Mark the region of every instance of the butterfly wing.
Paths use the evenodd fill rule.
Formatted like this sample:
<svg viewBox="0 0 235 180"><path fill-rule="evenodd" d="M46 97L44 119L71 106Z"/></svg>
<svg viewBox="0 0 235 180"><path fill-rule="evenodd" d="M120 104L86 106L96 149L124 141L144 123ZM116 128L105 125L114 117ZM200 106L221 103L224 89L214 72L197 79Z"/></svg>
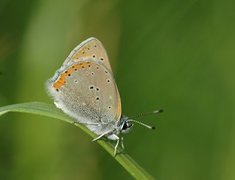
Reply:
<svg viewBox="0 0 235 180"><path fill-rule="evenodd" d="M70 55L71 57L67 59L62 67L55 74L48 82L48 86L49 92L54 99L56 105L66 113L75 119L76 122L79 122L84 124L90 129L98 135L113 129L120 118L121 114L121 102L120 97L111 69L107 68L107 65L109 65L108 58L106 63L100 62L98 58L93 58L84 55L84 58L78 57L79 61L74 61L72 57L77 57L77 53L74 54L75 51L73 50ZM92 46L88 44L94 41L88 39L85 44L83 42L80 46L82 49L84 46L90 47ZM81 51L78 48L77 52Z"/></svg>
<svg viewBox="0 0 235 180"><path fill-rule="evenodd" d="M82 61L88 59L93 59L98 62L102 63L107 68L111 71L111 67L109 61L106 51L101 42L97 39L93 37L91 37L81 43L76 47L72 51L64 62L63 65L67 66L65 65L71 64L75 62Z"/></svg>

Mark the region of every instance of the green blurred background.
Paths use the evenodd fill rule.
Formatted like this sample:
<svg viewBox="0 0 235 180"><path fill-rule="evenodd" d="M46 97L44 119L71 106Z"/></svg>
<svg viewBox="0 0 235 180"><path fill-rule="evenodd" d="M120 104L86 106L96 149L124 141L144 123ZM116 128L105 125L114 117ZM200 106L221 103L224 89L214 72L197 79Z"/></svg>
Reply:
<svg viewBox="0 0 235 180"><path fill-rule="evenodd" d="M156 131L150 131L136 125L132 131L125 138L126 151L142 166L157 179L166 180L235 180L235 174L235 77L235 2L231 0L220 1L216 0L205 1L201 0L167 0L163 1L149 0L142 1L108 0L69 0L65 1L45 0L24 0L18 1L0 0L0 106L22 102L37 101L52 103L45 90L44 83L61 65L71 50L82 41L89 37L94 36L101 40L107 49L122 99L123 113L127 115L133 115L158 108L162 108L166 111L157 117L145 117L141 118L144 122L158 126ZM95 143L91 143L91 138L74 126L59 120L17 113L0 117L0 179L34 180L95 179L132 179L129 174L100 147Z"/></svg>

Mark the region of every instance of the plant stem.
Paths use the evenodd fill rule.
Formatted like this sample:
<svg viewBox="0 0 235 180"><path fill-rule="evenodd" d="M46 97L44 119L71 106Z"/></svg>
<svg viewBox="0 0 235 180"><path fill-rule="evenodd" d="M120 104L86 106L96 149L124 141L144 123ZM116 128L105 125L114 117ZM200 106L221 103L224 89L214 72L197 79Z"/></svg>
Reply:
<svg viewBox="0 0 235 180"><path fill-rule="evenodd" d="M19 112L33 114L50 117L58 119L74 124L81 129L86 133L93 138L97 137L96 136L96 135L85 127L80 124L77 123L75 124L73 119L72 119L65 114L61 111L52 105L44 103L38 102L30 102L26 103L16 104L0 107L0 116L9 112ZM120 163L125 170L132 176L137 179L155 179L150 175L127 154L121 153L117 155L114 158L113 153L113 147L111 143L107 141L104 141L100 140L96 142L101 145L116 161Z"/></svg>

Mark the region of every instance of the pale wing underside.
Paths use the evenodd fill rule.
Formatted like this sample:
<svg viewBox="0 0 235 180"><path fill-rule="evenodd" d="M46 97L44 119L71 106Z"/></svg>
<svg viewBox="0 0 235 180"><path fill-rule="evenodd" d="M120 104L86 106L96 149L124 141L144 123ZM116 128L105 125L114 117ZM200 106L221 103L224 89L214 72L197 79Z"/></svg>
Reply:
<svg viewBox="0 0 235 180"><path fill-rule="evenodd" d="M78 122L86 124L88 128L97 134L101 134L115 127L115 126L121 115L121 104L118 90L117 88L111 71L104 66L97 62L92 59L88 59L87 61L81 61L73 63L73 65L66 68L65 67L63 72L57 73L54 75L58 77L52 77L49 81L49 88L50 94L54 97L55 103L61 109L66 113L73 117Z"/></svg>
<svg viewBox="0 0 235 180"><path fill-rule="evenodd" d="M67 65L75 62L82 61L87 59L91 59L91 58L98 61L108 68L111 72L111 67L109 61L106 51L102 44L98 39L92 37L88 39L79 44L78 46L73 49L67 58L64 62L63 65Z"/></svg>

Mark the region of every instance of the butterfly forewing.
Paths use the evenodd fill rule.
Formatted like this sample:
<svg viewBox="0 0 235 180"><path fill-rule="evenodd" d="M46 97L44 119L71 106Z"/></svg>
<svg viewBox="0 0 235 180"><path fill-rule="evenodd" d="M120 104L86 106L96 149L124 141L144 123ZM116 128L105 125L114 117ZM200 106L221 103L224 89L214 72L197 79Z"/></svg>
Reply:
<svg viewBox="0 0 235 180"><path fill-rule="evenodd" d="M83 61L88 59L92 59L98 62L98 63L102 63L105 66L111 71L111 67L109 61L106 51L103 46L101 42L97 39L92 37L84 41L76 47L73 50L67 58L64 63L65 66L74 62Z"/></svg>

